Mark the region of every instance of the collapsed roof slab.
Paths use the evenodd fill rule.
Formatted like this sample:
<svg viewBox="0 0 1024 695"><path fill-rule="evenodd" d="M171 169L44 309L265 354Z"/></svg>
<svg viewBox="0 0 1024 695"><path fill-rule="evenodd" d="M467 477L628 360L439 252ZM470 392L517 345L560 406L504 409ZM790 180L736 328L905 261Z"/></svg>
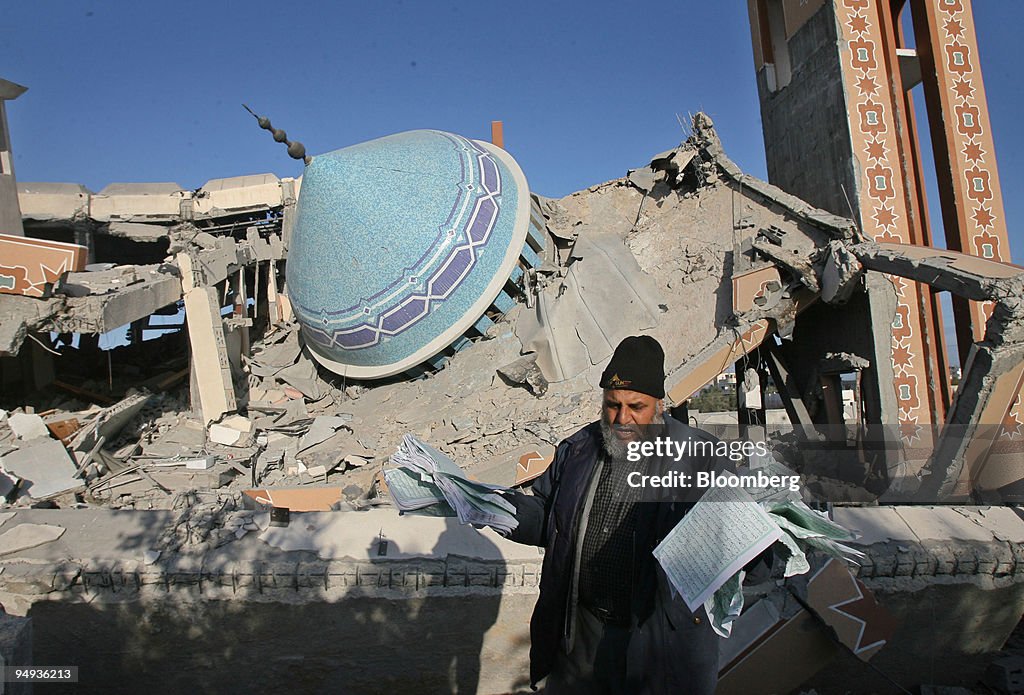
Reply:
<svg viewBox="0 0 1024 695"><path fill-rule="evenodd" d="M50 324L58 316L64 305L63 297L54 297L47 299L41 299L12 295L0 294L0 356L16 356L30 331L37 331Z"/></svg>
<svg viewBox="0 0 1024 695"><path fill-rule="evenodd" d="M273 174L269 173L208 180L194 197L194 214L196 219L270 210L281 206L283 199L282 180Z"/></svg>
<svg viewBox="0 0 1024 695"><path fill-rule="evenodd" d="M181 210L182 202L191 198L191 192L182 189L177 183L114 183L108 185L98 193L90 197L89 206L89 216L97 221L108 222L113 220L130 221L177 221L181 219Z"/></svg>
<svg viewBox="0 0 1024 695"><path fill-rule="evenodd" d="M88 296L68 298L63 314L55 319L54 324L60 332L93 333L103 333L144 318L181 299L181 287L179 278L166 266L136 266L132 276L133 284L126 286L110 283L102 285L96 283ZM92 273L73 273L68 276L68 283L88 282Z"/></svg>
<svg viewBox="0 0 1024 695"><path fill-rule="evenodd" d="M85 217L88 213L91 191L81 184L69 183L27 182L18 182L18 198L23 220L48 221L64 220L69 221Z"/></svg>
<svg viewBox="0 0 1024 695"><path fill-rule="evenodd" d="M77 183L18 182L17 196L23 220L34 224L65 222L128 222L173 224L190 220L215 220L219 218L293 208L302 179L280 178L271 173L265 173L210 180L196 191L185 190L175 183L111 183L96 194Z"/></svg>
<svg viewBox="0 0 1024 695"><path fill-rule="evenodd" d="M85 296L70 296L59 294L47 299L39 299L0 294L0 356L16 356L28 333L44 331L101 334L130 323L140 320L181 299L181 284L173 266L135 266L131 273L131 285L111 282L110 273L68 273L68 280L74 292L90 292Z"/></svg>
<svg viewBox="0 0 1024 695"><path fill-rule="evenodd" d="M231 237L214 237L191 228L192 236L184 242L190 251L178 254L178 264L170 263L115 267L107 271L71 272L64 279L64 288L48 299L30 299L24 303L15 295L0 294L0 356L15 356L29 331L46 331L101 334L144 318L181 300L183 281L186 288L214 285L223 281L231 274L258 261L271 261L284 259L286 251L279 235L273 234L266 238L255 232L249 234L245 241L237 242ZM125 225L131 233L153 234L151 226L137 223L113 223ZM191 240L198 240L207 246L203 247Z"/></svg>

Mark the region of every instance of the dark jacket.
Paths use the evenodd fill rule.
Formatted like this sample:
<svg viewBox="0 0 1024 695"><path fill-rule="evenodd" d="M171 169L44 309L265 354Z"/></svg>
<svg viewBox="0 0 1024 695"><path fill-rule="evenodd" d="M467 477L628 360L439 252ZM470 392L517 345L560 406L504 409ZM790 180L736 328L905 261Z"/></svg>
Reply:
<svg viewBox="0 0 1024 695"><path fill-rule="evenodd" d="M519 526L508 537L514 541L546 547L539 595L531 622L531 685L549 674L560 650L568 653L573 645L578 584L577 569L581 542L593 485L599 469L600 423L591 423L561 443L548 470L533 483L533 496L517 493L514 498ZM717 680L718 640L702 607L692 614L680 597L671 598L668 581L651 552L692 506L692 500L683 501L639 502L632 563L634 576L631 606L632 633L628 654L629 679L631 692L713 694ZM669 457L649 459L647 474L660 475L672 470L693 473L700 470L726 469L726 461L710 456L684 458L679 463ZM666 416L667 435L677 441L687 440L718 442L713 436Z"/></svg>

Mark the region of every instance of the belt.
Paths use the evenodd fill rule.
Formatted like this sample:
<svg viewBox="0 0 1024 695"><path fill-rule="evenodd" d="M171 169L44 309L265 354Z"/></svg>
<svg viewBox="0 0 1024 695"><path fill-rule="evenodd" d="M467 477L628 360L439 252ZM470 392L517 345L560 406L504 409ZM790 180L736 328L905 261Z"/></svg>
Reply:
<svg viewBox="0 0 1024 695"><path fill-rule="evenodd" d="M614 614L611 610L587 605L582 605L583 608L589 612L603 624L618 627L628 627L630 624L630 617L627 615L623 616Z"/></svg>

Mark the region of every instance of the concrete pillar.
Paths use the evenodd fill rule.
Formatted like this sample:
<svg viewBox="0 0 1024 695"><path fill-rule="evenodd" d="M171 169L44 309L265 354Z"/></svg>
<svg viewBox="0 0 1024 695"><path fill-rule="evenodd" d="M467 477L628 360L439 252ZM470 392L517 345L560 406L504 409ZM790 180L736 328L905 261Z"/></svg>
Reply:
<svg viewBox="0 0 1024 695"><path fill-rule="evenodd" d="M87 258L86 263L89 264L95 263L95 245L94 232L91 227L80 225L74 226L74 243L83 246L87 247Z"/></svg>
<svg viewBox="0 0 1024 695"><path fill-rule="evenodd" d="M24 236L15 178L10 134L6 114L6 101L15 99L25 92L27 88L0 78L0 233L19 236Z"/></svg>
<svg viewBox="0 0 1024 695"><path fill-rule="evenodd" d="M54 363L54 358L52 354L35 341L29 341L31 354L32 368L32 382L35 389L42 389L52 384L56 377ZM39 339L45 342L49 342L47 336L40 336Z"/></svg>
<svg viewBox="0 0 1024 695"><path fill-rule="evenodd" d="M187 323L192 356L192 368L194 383L199 394L198 399L204 421L209 422L216 420L225 413L234 411L237 407L222 320L220 316L220 303L217 290L211 287L199 287L188 291L184 296ZM193 395L193 403L197 400Z"/></svg>
<svg viewBox="0 0 1024 695"><path fill-rule="evenodd" d="M926 243L927 231L922 224L915 172L903 167L911 155L902 111L905 102L896 51L899 39L888 4L877 0L854 3L841 0L749 0L752 38L770 182L832 213L854 218L868 239L911 244ZM899 278L881 277L869 284L866 311L858 311L854 342L861 354L870 355L875 372L864 377L874 381L867 390L890 392L878 400L877 424L898 425L905 445L919 445L930 425L944 420L942 340L933 322L940 313L931 289ZM852 319L848 315L824 316L818 331L826 336L840 333ZM785 65L788 82L783 90L777 71ZM867 337L874 347L862 345ZM892 379L879 378L888 371Z"/></svg>

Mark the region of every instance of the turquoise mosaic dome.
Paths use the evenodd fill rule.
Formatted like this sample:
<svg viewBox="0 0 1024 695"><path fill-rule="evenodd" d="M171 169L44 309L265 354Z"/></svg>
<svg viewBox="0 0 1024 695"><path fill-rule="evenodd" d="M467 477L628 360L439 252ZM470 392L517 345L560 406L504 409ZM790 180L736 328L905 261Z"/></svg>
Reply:
<svg viewBox="0 0 1024 695"><path fill-rule="evenodd" d="M316 359L334 373L360 379L382 378L412 369L451 345L480 319L516 268L529 229L531 204L525 176L510 155L493 145L441 131L420 130L401 133L316 156L304 171L288 256L288 293L305 341Z"/></svg>

